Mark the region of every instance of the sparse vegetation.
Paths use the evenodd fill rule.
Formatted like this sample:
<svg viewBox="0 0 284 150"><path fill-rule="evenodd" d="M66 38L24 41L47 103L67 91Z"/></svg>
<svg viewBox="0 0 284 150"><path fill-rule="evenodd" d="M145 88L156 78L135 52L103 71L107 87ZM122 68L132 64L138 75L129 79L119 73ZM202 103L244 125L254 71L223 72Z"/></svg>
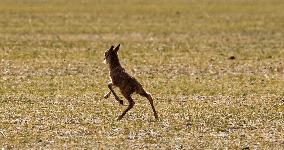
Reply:
<svg viewBox="0 0 284 150"><path fill-rule="evenodd" d="M240 149L244 148L257 149L284 149L284 73L284 2L280 0L200 0L179 0L173 1L167 0L147 1L137 0L109 1L73 0L1 0L0 7L0 148L8 149L47 148L53 149L74 148L138 149L142 148L157 149L210 149L221 148ZM160 121L155 121L148 100L135 95L136 106L120 121L116 121L116 117L125 109L112 97L106 100L102 97L107 90L108 76L108 67L103 64L104 52L111 45L120 43L123 47L119 54L124 67L141 82L148 91L152 93L156 107L159 113Z"/></svg>

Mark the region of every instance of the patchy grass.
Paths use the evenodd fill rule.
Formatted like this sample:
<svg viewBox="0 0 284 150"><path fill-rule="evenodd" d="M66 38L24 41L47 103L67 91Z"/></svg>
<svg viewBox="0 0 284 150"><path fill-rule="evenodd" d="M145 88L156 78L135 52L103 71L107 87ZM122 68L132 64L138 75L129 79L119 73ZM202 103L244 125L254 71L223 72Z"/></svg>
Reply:
<svg viewBox="0 0 284 150"><path fill-rule="evenodd" d="M236 1L215 0L189 1L183 0L171 1L167 0L147 1L133 0L111 1L35 0L1 0L0 5L0 106L0 147L6 149L48 148L53 149L71 148L142 149L221 149L225 148L236 149L248 148L257 149L280 149L284 147L284 41L284 3L280 0L264 1L244 0ZM103 95L107 92L108 68L102 63L104 51L112 44L122 43L122 48L119 54L124 67L142 82L146 89L153 94L160 117L160 121L155 121L148 102L141 97L134 95L136 106L127 114L123 120L118 122L116 118L126 107L120 107L113 97L103 100Z"/></svg>

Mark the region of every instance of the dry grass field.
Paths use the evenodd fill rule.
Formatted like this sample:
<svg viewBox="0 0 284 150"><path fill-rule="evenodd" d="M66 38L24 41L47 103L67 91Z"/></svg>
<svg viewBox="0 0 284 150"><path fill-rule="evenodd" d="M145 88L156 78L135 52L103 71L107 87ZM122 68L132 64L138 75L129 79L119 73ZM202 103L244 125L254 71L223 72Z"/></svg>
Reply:
<svg viewBox="0 0 284 150"><path fill-rule="evenodd" d="M0 0L0 148L9 149L166 149L284 149L284 4L284 0L155 0L105 0ZM143 84L146 89L152 93L161 120L155 121L148 101L144 98L134 95L136 106L120 121L115 121L124 109L112 96L105 100L103 96L108 90L108 66L102 63L105 49L121 42L119 55L122 65Z"/></svg>

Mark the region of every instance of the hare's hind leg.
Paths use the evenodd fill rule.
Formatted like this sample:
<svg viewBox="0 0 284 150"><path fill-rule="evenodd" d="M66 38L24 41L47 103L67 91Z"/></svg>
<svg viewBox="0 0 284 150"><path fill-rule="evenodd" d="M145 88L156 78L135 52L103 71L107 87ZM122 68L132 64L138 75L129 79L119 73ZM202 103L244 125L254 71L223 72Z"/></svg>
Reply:
<svg viewBox="0 0 284 150"><path fill-rule="evenodd" d="M135 103L131 97L130 95L125 96L127 95L124 95L124 96L128 101L129 104L125 111L119 116L117 120L121 120L128 111L133 108L133 107Z"/></svg>
<svg viewBox="0 0 284 150"><path fill-rule="evenodd" d="M158 113L157 113L153 103L153 99L150 93L146 92L144 89L140 89L142 90L138 91L138 94L142 96L147 98L150 103L151 106L154 114L155 119L158 119Z"/></svg>
<svg viewBox="0 0 284 150"><path fill-rule="evenodd" d="M108 85L108 87L110 90L110 92L106 94L105 94L104 98L108 98L111 92L112 93L113 93L114 96L117 101L122 105L123 105L123 102L117 95L114 91L112 87L113 85L114 84L110 82Z"/></svg>
<svg viewBox="0 0 284 150"><path fill-rule="evenodd" d="M153 103L153 99L150 93L149 94L148 92L146 97L149 101L153 111L155 118L156 119L158 119L158 115L156 111Z"/></svg>

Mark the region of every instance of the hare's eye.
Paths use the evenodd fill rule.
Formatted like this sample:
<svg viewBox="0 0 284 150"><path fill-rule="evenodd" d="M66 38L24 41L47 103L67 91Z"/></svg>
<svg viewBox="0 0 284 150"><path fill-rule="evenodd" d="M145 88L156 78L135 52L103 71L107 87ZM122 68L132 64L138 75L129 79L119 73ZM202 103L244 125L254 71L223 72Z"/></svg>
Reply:
<svg viewBox="0 0 284 150"><path fill-rule="evenodd" d="M109 55L109 53L105 53L105 54L106 59Z"/></svg>

